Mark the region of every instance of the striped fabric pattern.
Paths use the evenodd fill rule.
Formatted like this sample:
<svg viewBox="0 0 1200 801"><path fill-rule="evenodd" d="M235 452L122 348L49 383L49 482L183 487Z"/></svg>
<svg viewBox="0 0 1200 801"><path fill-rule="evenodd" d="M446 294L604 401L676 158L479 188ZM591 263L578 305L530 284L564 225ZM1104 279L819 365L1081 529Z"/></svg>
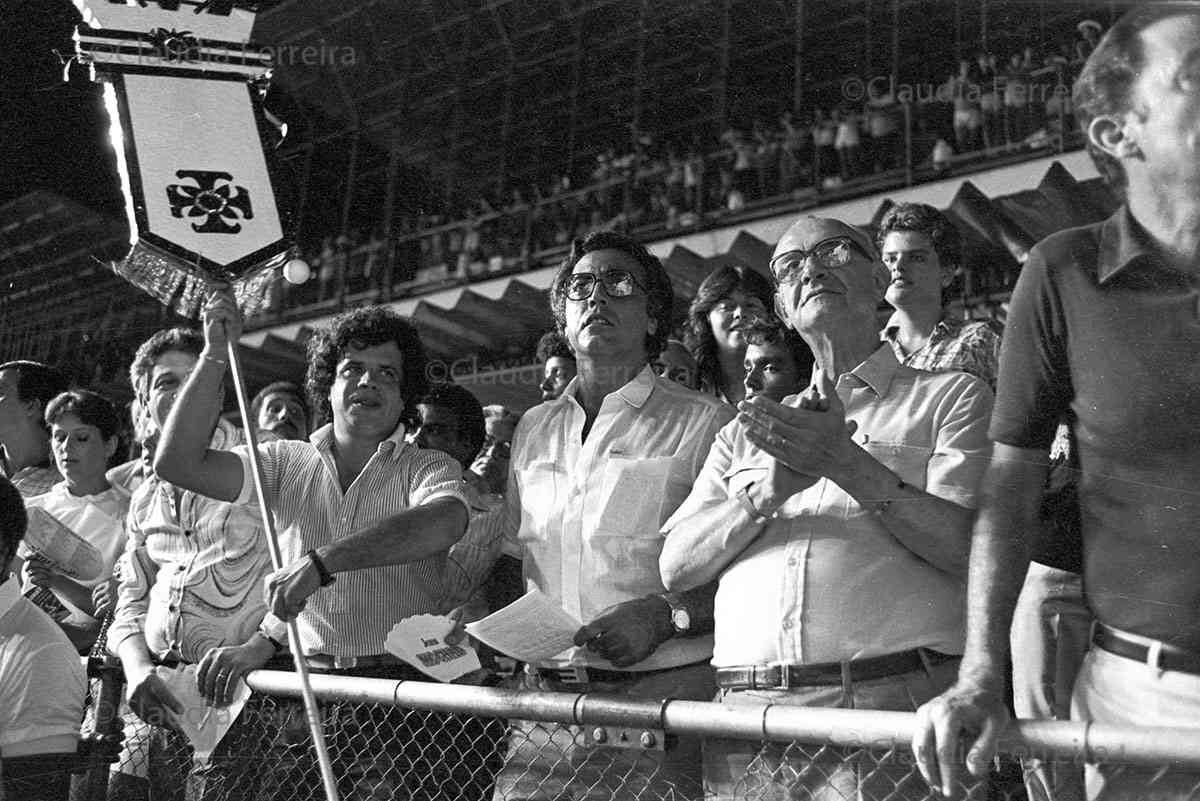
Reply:
<svg viewBox="0 0 1200 801"><path fill-rule="evenodd" d="M326 545L401 511L444 497L456 498L466 506L459 463L439 451L422 450L404 441L403 424L383 442L344 494L341 489L332 452L333 428L328 424L312 434L310 442L276 441L260 446L268 504L273 512L285 564L303 556L307 551ZM418 562L340 573L335 582L312 595L298 619L303 652L347 657L383 654L385 637L395 623L411 615L438 612L443 593L447 554L443 553ZM243 448L237 450L243 461L244 485L238 504L255 497L248 452ZM262 629L281 642L286 641L286 625L268 613Z"/></svg>

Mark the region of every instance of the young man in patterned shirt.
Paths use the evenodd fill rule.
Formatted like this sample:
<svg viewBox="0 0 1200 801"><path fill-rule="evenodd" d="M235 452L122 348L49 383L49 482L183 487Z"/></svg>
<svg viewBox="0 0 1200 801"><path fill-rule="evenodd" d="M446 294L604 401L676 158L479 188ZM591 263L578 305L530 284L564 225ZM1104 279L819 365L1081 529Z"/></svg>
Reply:
<svg viewBox="0 0 1200 801"><path fill-rule="evenodd" d="M951 284L962 259L961 236L951 221L930 205L902 202L892 207L882 220L876 242L891 276L885 298L896 310L881 333L903 365L933 372L956 370L975 375L995 387L1001 335L1001 326L993 320L966 321L946 316L944 308L944 292Z"/></svg>

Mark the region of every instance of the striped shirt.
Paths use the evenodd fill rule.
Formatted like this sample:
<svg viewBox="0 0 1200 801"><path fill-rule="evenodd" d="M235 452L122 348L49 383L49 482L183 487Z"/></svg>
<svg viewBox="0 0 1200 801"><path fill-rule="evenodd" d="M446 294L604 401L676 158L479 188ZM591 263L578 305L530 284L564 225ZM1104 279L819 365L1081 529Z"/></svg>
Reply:
<svg viewBox="0 0 1200 801"><path fill-rule="evenodd" d="M404 425L380 443L375 453L343 494L333 455L333 426L328 424L312 434L309 442L275 441L260 446L267 501L273 513L285 565L301 557L307 552L348 536L387 517L439 498L454 498L466 505L460 465L441 451L422 450L404 441ZM395 623L411 615L440 612L446 564L445 552L416 562L340 573L336 582L312 594L298 620L302 651L307 654L320 653L344 657L383 654L385 637ZM237 503L246 503L255 493L248 452L243 448L237 450L243 461L244 483ZM269 613L261 626L268 635L282 642L287 638L287 626Z"/></svg>
<svg viewBox="0 0 1200 801"><path fill-rule="evenodd" d="M122 641L135 634L144 634L150 652L160 658L171 657L190 663L198 662L210 648L242 644L255 632L266 610L261 583L272 567L256 506L239 506L178 489L152 474L134 493L127 518L127 547L119 562L120 578L117 605L107 639L114 654ZM244 441L242 432L223 420L219 422L209 447L225 451Z"/></svg>
<svg viewBox="0 0 1200 801"><path fill-rule="evenodd" d="M503 497L480 491L481 480L472 483L473 473L467 473L464 490L470 509L470 521L464 537L449 550L444 590L443 609L447 611L465 605L464 620L469 622L480 619L490 611L482 587L503 549L505 542Z"/></svg>

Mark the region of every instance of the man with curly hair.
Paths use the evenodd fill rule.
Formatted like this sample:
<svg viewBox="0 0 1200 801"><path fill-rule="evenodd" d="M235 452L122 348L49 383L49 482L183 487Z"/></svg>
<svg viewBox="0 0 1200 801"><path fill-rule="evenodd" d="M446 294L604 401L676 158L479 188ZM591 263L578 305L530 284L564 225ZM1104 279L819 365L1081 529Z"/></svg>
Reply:
<svg viewBox="0 0 1200 801"><path fill-rule="evenodd" d="M527 667L522 686L529 690L607 693L633 698L710 700L714 691L710 666L712 586L676 594L666 593L658 571L662 523L688 493L718 430L734 416L731 407L656 375L650 364L669 336L673 295L669 277L658 259L630 237L599 231L575 243L559 269L551 289L552 312L577 358L578 374L560 398L526 411L514 434L508 480L506 534L521 552L526 589L539 589L584 624L574 636L575 647ZM633 751L590 744L580 728L516 721L505 768L496 781L496 797L532 799L589 796L589 788L619 784L630 797L699 797L699 739L680 736L663 751Z"/></svg>
<svg viewBox="0 0 1200 801"><path fill-rule="evenodd" d="M562 393L566 386L575 376L577 371L575 357L568 343L561 333L556 330L545 333L540 339L537 346L536 357L543 367L543 379L539 387L542 401L556 400Z"/></svg>
<svg viewBox="0 0 1200 801"><path fill-rule="evenodd" d="M343 313L310 340L306 388L318 419L331 420L305 441L276 440L259 446L266 502L273 515L286 565L268 578L269 610L261 628L263 636L227 658L230 664L264 665L285 643L302 652L312 671L405 680L420 679L422 675L382 649L392 624L411 615L438 612L448 550L464 534L468 516L460 465L446 454L405 442L405 432L417 422L417 403L427 390L426 355L414 326L386 307L368 307ZM204 308L205 344L198 367L189 378L166 425L155 463L156 471L179 486L219 499L245 505L256 495L247 449L227 453L208 449L202 423L218 414L227 347L241 334L241 317L231 292L217 292ZM360 760L346 770L361 788L364 781L396 789L402 783L414 798L448 780L439 767L420 760L438 754L428 732L390 712L360 726L340 726L332 751ZM358 736L374 735L397 751L388 763L393 769L412 764L404 775L380 775ZM317 771L305 752L282 762L289 783L319 793ZM297 618L301 642L289 644L285 620ZM222 682L225 660L214 665L215 681ZM303 730L302 715L295 716L295 728Z"/></svg>

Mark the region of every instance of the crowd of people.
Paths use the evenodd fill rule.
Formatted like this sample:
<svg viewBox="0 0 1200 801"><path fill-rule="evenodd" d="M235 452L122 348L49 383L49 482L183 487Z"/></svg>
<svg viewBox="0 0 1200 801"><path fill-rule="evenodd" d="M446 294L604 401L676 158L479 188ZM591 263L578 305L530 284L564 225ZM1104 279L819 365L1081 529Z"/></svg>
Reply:
<svg viewBox="0 0 1200 801"><path fill-rule="evenodd" d="M7 787L73 749L85 691L77 654L99 644L120 658L150 764L146 777L122 777L129 798L320 798L298 701L252 695L205 769L194 769L176 722L187 713L167 674L183 670L209 705L227 706L248 671L290 668L296 651L316 674L422 680L424 674L382 648L392 623L417 614L448 614L460 626L535 588L582 623L569 649L500 680L515 688L629 697L918 712L913 747L921 775L948 798L959 794L962 768L984 777L1009 714L1130 726L1196 727L1200 691L1195 482L1200 456L1186 423L1200 412L1200 343L1194 288L1200 269L1200 14L1193 5L1150 4L1129 12L1091 52L1074 91L1075 108L1100 172L1125 201L1109 220L1051 235L1030 252L1005 323L953 319L943 297L962 261L961 237L948 217L924 204L896 204L872 237L842 220L803 215L785 231L762 269L720 268L703 281L678 341L672 317L674 290L663 264L631 236L602 229L572 242L549 291L556 328L539 343L543 401L519 418L452 384L429 385L423 346L413 325L383 306L346 311L312 337L304 385L268 385L253 403L265 509L259 509L247 437L222 416L227 349L243 322L231 292L213 293L199 329L167 328L141 344L130 368L139 456L119 464L118 412L103 396L66 386L52 365L0 363L0 556L14 567L0 584L0 752ZM610 748L536 721L511 720L460 735L504 755L495 771L479 770L480 753L446 761L447 729L388 708L333 732L338 776L362 776L381 752L407 775L371 774L390 798L579 799L620 776L620 797L928 797L907 760L879 761L861 748L790 749L787 745L681 735L659 750ZM1194 770L1030 760L1026 780L1031 799L1188 797L1200 779ZM262 515L272 516L285 564L271 568ZM73 559L55 559L51 542L74 536ZM876 312L884 301L895 310L881 332ZM496 682L492 659L471 681Z"/></svg>
<svg viewBox="0 0 1200 801"><path fill-rule="evenodd" d="M671 232L742 211L750 204L839 186L911 165L935 178L958 155L1051 144L1064 133L1062 122L1071 118L1069 86L1102 32L1099 23L1087 19L1079 24L1075 40L1043 54L1030 46L1004 57L982 52L940 72L862 81L862 97L839 100L835 105L815 106L804 116L787 111L727 128L710 141L698 134L668 139L640 131L627 146L605 148L586 167L483 194L436 211L401 216L394 223L395 254L381 225L328 237L304 252L317 280L310 286L291 291L290 304L312 303L379 288L389 256L406 267L390 277L394 287L408 289L446 279L472 278L530 263L536 254L561 249L590 230L608 229L645 234Z"/></svg>

